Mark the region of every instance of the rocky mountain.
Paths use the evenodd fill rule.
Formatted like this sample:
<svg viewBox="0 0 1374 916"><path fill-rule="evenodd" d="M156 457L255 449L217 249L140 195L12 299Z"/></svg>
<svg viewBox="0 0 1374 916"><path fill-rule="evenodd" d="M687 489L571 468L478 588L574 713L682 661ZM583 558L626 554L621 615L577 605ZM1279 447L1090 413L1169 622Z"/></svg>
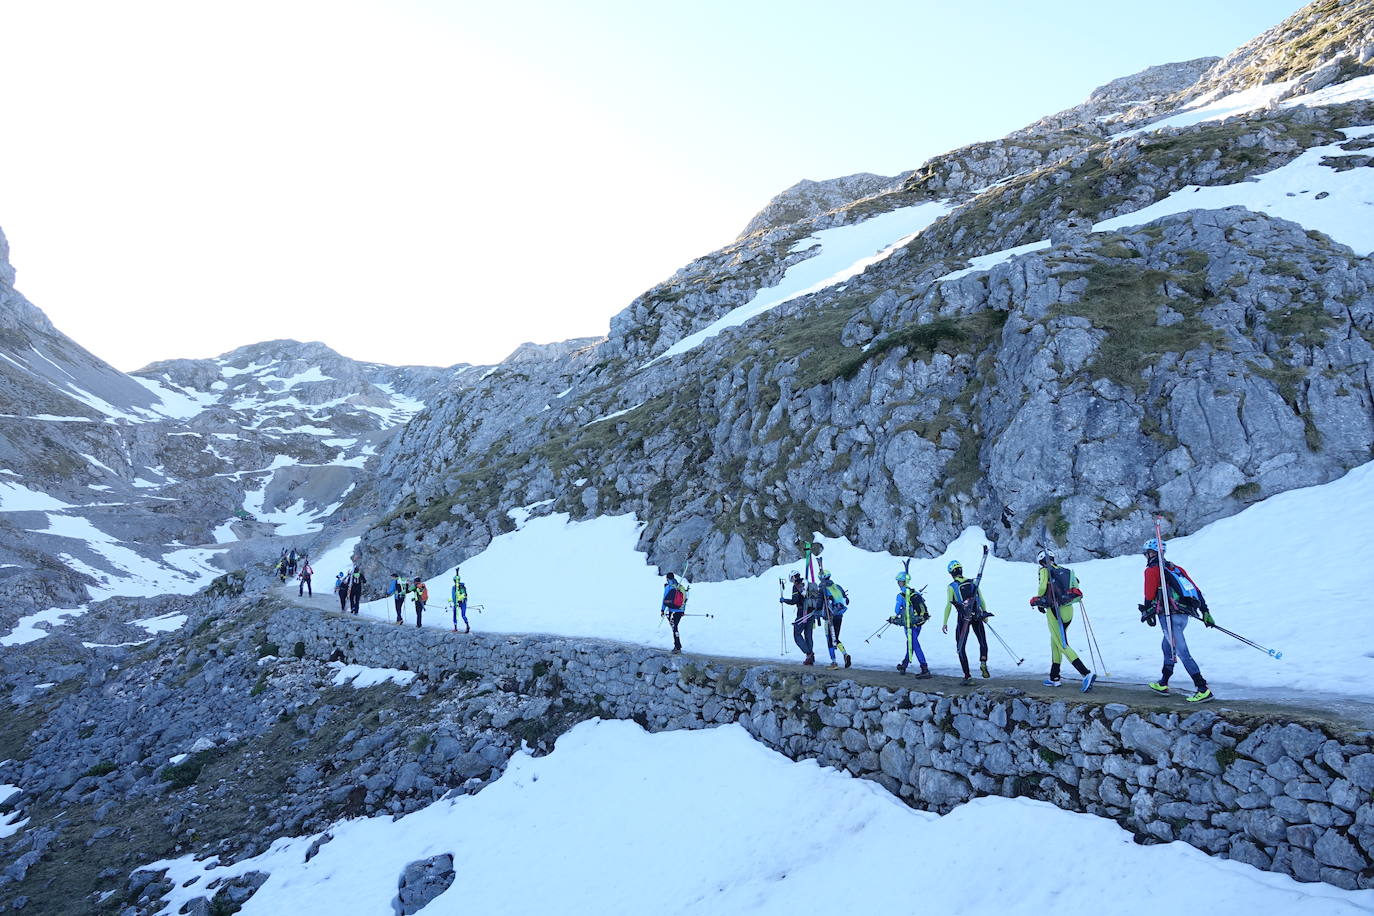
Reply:
<svg viewBox="0 0 1374 916"><path fill-rule="evenodd" d="M366 462L441 389L460 388L473 368L394 367L350 361L321 344L274 341L241 348L212 360L179 360L155 364L130 375L118 371L71 340L16 291L6 247L0 249L0 524L7 533L0 550L0 574L11 600L0 614L0 627L38 609L79 607L92 599L198 589L226 570L275 553L288 541L305 550L358 482Z"/></svg>
<svg viewBox="0 0 1374 916"><path fill-rule="evenodd" d="M1334 83L1306 78L1336 60L1361 59L1372 5L1352 2L1334 20L1316 3L1234 55L1154 68L1096 90L1086 104L1007 137L934 157L899 183L857 200L842 200L860 186L836 184L837 207L780 224L807 186L780 196L741 239L688 265L612 319L609 338L549 363L540 375L501 376L440 402L387 451L378 469L387 514L363 543L385 565L405 559L439 568L460 562L512 527L510 508L531 505L577 518L631 512L645 524L639 546L662 568L690 568L709 579L748 576L787 559L814 532L894 554L936 554L970 525L986 529L1006 556L1024 556L1048 541L1075 559L1131 551L1150 518L1161 513L1184 533L1285 489L1324 482L1371 458L1374 418L1368 373L1374 303L1368 234L1355 227L1370 202L1363 151L1374 128L1374 92L1356 67ZM809 287L789 279L824 260L846 234L881 236L857 270L820 273ZM1327 93L1232 98L1209 117L1219 92L1292 80ZM1293 55L1314 42L1324 49L1321 60Z"/></svg>

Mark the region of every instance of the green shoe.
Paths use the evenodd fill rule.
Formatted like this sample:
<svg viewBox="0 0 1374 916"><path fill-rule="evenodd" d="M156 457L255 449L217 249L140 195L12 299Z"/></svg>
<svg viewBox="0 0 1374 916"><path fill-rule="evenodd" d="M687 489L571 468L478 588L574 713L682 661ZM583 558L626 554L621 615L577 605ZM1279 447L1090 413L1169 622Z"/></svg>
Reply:
<svg viewBox="0 0 1374 916"><path fill-rule="evenodd" d="M1200 703L1210 701L1215 698L1210 689L1206 689L1197 692L1186 698L1186 701L1192 703Z"/></svg>
<svg viewBox="0 0 1374 916"><path fill-rule="evenodd" d="M1169 694L1169 686L1155 682L1151 682L1148 686L1154 692L1165 695Z"/></svg>

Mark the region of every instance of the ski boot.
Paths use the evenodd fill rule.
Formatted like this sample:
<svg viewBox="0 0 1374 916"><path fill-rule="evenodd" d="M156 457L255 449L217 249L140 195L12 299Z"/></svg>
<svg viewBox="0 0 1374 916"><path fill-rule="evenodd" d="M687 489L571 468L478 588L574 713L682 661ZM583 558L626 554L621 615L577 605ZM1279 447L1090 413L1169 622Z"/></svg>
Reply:
<svg viewBox="0 0 1374 916"><path fill-rule="evenodd" d="M844 658L844 667L849 669L852 665L852 659L850 655L846 653L843 658Z"/></svg>
<svg viewBox="0 0 1374 916"><path fill-rule="evenodd" d="M815 664L815 658L813 653L808 653L805 658L801 664L805 666L811 666Z"/></svg>
<svg viewBox="0 0 1374 916"><path fill-rule="evenodd" d="M1169 695L1170 691L1167 684L1157 682L1153 682L1147 685L1153 692L1163 695Z"/></svg>
<svg viewBox="0 0 1374 916"><path fill-rule="evenodd" d="M914 677L918 679L929 679L933 677L927 666L922 665L919 672Z"/></svg>
<svg viewBox="0 0 1374 916"><path fill-rule="evenodd" d="M900 674L905 674L908 668L908 662L905 661L897 663L896 668Z"/></svg>
<svg viewBox="0 0 1374 916"><path fill-rule="evenodd" d="M987 679L991 677L989 669L985 662L980 664L980 673L982 678Z"/></svg>

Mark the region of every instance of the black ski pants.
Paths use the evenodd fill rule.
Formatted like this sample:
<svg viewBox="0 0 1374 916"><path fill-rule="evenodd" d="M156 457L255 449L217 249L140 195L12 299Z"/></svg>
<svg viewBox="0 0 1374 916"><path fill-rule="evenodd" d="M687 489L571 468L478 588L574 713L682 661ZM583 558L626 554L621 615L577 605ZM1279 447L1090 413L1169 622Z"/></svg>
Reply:
<svg viewBox="0 0 1374 916"><path fill-rule="evenodd" d="M397 624L401 623L403 618L402 611L405 599L405 593L401 592L397 592L394 598L395 611Z"/></svg>
<svg viewBox="0 0 1374 916"><path fill-rule="evenodd" d="M970 630L972 630L977 639L979 646L979 661L985 663L988 658L988 646L984 623L980 620L974 620L961 614L956 629L956 641L957 651L964 677L971 677L971 672L966 647Z"/></svg>
<svg viewBox="0 0 1374 916"><path fill-rule="evenodd" d="M303 577L300 581L300 585L298 588L298 597L308 592L309 596L313 598L313 590L310 577Z"/></svg>
<svg viewBox="0 0 1374 916"><path fill-rule="evenodd" d="M668 611L667 616L673 635L674 645L674 649L678 650L682 649L679 632L679 625L684 616L685 611Z"/></svg>
<svg viewBox="0 0 1374 916"><path fill-rule="evenodd" d="M417 595L414 603L416 616L416 626L418 627L422 626L422 616L425 606L423 601L421 601Z"/></svg>
<svg viewBox="0 0 1374 916"><path fill-rule="evenodd" d="M349 596L350 609L352 614L358 614L361 600L361 588L350 589Z"/></svg>
<svg viewBox="0 0 1374 916"><path fill-rule="evenodd" d="M345 589L338 589L337 592L340 603L340 609L341 613L347 609L348 599L348 591Z"/></svg>

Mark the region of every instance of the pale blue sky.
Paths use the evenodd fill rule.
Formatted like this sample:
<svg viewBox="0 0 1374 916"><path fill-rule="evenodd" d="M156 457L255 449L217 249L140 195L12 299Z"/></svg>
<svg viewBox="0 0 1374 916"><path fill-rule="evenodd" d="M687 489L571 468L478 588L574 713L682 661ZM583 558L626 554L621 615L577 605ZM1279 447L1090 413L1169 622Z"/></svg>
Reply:
<svg viewBox="0 0 1374 916"><path fill-rule="evenodd" d="M7 41L0 69L7 137L0 147L0 223L10 238L20 288L74 338L125 370L170 357L206 356L273 336L319 339L356 358L440 364L497 361L519 343L605 333L609 317L685 262L730 240L771 196L802 178L821 179L861 171L899 173L946 149L998 136L1080 101L1097 85L1157 63L1228 52L1299 8L1295 0L1158 0L1148 6L1098 3L696 2L481 3L252 0L233 4L0 0Z"/></svg>

